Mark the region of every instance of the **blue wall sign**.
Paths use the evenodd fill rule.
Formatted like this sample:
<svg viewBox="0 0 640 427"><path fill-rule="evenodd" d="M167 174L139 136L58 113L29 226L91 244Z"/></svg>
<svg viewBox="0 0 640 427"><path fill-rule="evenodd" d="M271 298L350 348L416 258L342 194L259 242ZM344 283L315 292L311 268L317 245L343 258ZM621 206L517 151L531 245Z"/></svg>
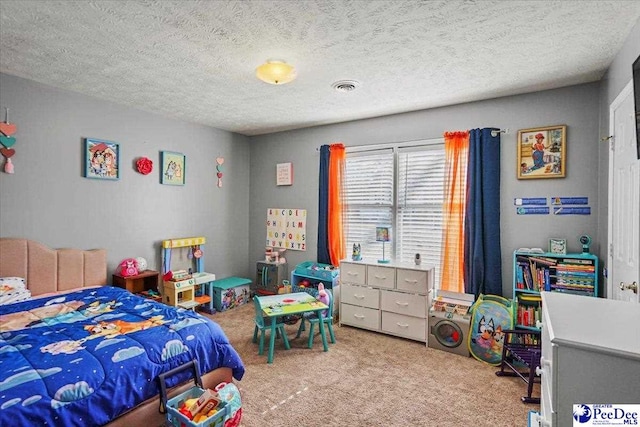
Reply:
<svg viewBox="0 0 640 427"><path fill-rule="evenodd" d="M522 206L516 208L516 213L519 215L542 215L549 214L549 207L541 207L535 206L537 207L530 207Z"/></svg>
<svg viewBox="0 0 640 427"><path fill-rule="evenodd" d="M551 205L588 205L588 197L551 197Z"/></svg>
<svg viewBox="0 0 640 427"><path fill-rule="evenodd" d="M545 198L515 198L514 201L514 205L518 206L529 205L546 205L547 203L547 199Z"/></svg>
<svg viewBox="0 0 640 427"><path fill-rule="evenodd" d="M554 215L591 215L591 207L568 207L564 206L562 207L554 207L553 212Z"/></svg>

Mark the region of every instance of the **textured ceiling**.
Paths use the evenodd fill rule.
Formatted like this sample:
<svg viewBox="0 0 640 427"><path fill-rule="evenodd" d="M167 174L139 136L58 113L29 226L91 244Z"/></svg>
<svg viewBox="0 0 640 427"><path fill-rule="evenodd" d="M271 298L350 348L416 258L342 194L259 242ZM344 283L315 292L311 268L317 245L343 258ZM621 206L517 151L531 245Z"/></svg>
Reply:
<svg viewBox="0 0 640 427"><path fill-rule="evenodd" d="M0 1L0 71L164 115L248 135L252 135L449 105L599 80L640 17L640 1L174 1ZM267 85L254 77L255 67L270 58L286 60L297 68L298 78L290 84L279 86ZM352 78L362 84L357 90L343 94L331 88L333 81Z"/></svg>

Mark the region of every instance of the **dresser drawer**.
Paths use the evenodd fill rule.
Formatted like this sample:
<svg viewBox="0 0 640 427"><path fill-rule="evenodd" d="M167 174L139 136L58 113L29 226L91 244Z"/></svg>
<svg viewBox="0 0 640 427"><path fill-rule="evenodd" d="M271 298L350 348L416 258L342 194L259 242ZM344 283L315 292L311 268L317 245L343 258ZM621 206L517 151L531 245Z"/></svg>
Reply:
<svg viewBox="0 0 640 427"><path fill-rule="evenodd" d="M391 267L385 267L369 265L367 268L367 285L375 287L386 288L392 289L395 288L395 283L396 269Z"/></svg>
<svg viewBox="0 0 640 427"><path fill-rule="evenodd" d="M428 276L427 271L410 269L397 269L396 284L396 289L423 294L426 294L428 289Z"/></svg>
<svg viewBox="0 0 640 427"><path fill-rule="evenodd" d="M380 330L380 314L379 310L347 304L343 302L340 308L340 323L368 329Z"/></svg>
<svg viewBox="0 0 640 427"><path fill-rule="evenodd" d="M340 279L341 283L364 284L366 283L366 265L346 262L342 262L340 266Z"/></svg>
<svg viewBox="0 0 640 427"><path fill-rule="evenodd" d="M426 319L387 312L383 311L381 316L382 324L382 331L412 339L423 341L426 341Z"/></svg>
<svg viewBox="0 0 640 427"><path fill-rule="evenodd" d="M385 311L417 317L426 317L427 311L427 304L426 295L419 295L385 290L381 290L381 309Z"/></svg>
<svg viewBox="0 0 640 427"><path fill-rule="evenodd" d="M379 290L366 287L344 283L340 286L341 290L340 300L344 303L377 309L379 308Z"/></svg>

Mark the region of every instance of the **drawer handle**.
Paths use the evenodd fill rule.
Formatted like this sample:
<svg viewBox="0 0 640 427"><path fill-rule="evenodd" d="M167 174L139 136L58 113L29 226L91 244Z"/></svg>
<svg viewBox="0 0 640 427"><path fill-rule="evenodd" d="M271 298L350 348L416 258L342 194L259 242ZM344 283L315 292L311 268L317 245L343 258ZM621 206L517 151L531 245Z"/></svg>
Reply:
<svg viewBox="0 0 640 427"><path fill-rule="evenodd" d="M417 280L413 280L405 279L405 282L415 284L419 283L418 282Z"/></svg>
<svg viewBox="0 0 640 427"><path fill-rule="evenodd" d="M382 280L386 279L386 276L381 276L375 275L375 278L378 279L382 279Z"/></svg>
<svg viewBox="0 0 640 427"><path fill-rule="evenodd" d="M353 294L354 298L359 299L363 299L366 297L363 295L354 294L354 296Z"/></svg>
<svg viewBox="0 0 640 427"><path fill-rule="evenodd" d="M409 305L410 304L406 302L396 301L395 303L400 306L401 306L405 307Z"/></svg>
<svg viewBox="0 0 640 427"><path fill-rule="evenodd" d="M365 316L364 315L354 314L353 316L356 318L361 320L365 318Z"/></svg>
<svg viewBox="0 0 640 427"><path fill-rule="evenodd" d="M356 272L347 271L347 275L352 276L357 276L360 274Z"/></svg>
<svg viewBox="0 0 640 427"><path fill-rule="evenodd" d="M535 373L537 376L541 376L543 372L543 369L539 368L541 367L536 367L535 369Z"/></svg>
<svg viewBox="0 0 640 427"><path fill-rule="evenodd" d="M404 328L408 328L410 326L407 324L405 324L398 322L395 323L400 327Z"/></svg>

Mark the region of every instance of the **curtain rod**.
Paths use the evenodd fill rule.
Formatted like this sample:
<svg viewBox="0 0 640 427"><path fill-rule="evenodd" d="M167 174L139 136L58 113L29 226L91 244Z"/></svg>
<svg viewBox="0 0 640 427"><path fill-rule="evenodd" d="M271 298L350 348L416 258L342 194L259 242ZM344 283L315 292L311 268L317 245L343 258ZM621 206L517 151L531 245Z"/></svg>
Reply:
<svg viewBox="0 0 640 427"><path fill-rule="evenodd" d="M345 146L345 149L363 149L365 150L381 148L386 148L400 144L407 145L426 145L431 144L437 141L441 140L441 138L431 138L429 139L412 140L386 143L357 146ZM509 127L504 129L497 129L491 130L491 136L494 137L498 136L499 133L506 134L510 133ZM315 149L316 153L320 151L320 147L316 147ZM331 145L329 144L322 144L325 145Z"/></svg>
<svg viewBox="0 0 640 427"><path fill-rule="evenodd" d="M491 136L494 137L498 136L499 133L508 134L509 134L509 128L505 128L503 131L503 129L493 130L491 132Z"/></svg>

